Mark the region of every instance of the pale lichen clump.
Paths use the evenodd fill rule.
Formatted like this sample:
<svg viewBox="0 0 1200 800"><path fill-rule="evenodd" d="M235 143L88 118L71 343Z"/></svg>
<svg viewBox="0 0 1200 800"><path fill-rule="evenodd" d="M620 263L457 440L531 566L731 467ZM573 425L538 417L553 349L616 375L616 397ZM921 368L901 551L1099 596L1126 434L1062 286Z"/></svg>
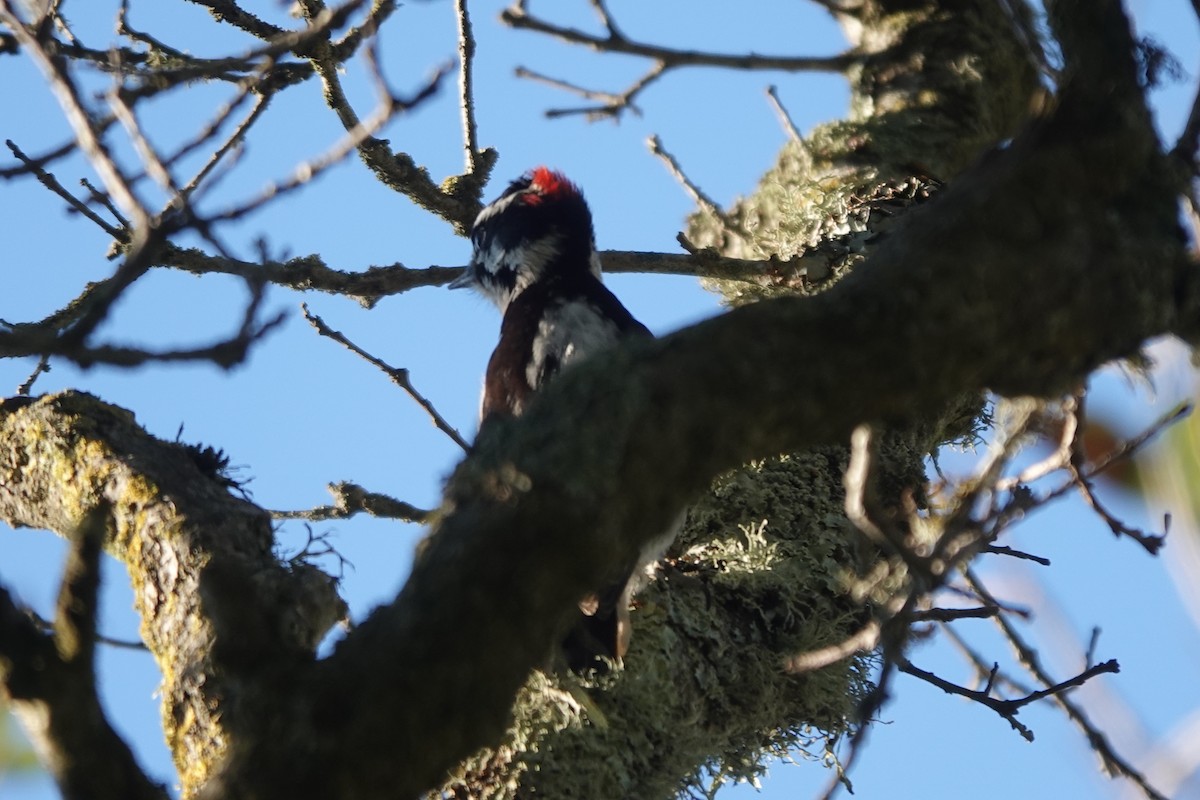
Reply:
<svg viewBox="0 0 1200 800"><path fill-rule="evenodd" d="M502 746L478 753L444 789L451 796L501 798L523 796L531 790L542 796L570 796L571 786L588 785L590 796L663 798L712 781L757 781L769 759L790 752L825 761L829 743L850 729L857 703L870 691L871 656L861 655L816 672L793 675L783 669L784 656L835 644L864 622L864 607L852 599L839 567L855 560L840 509L840 450L831 448L800 456L788 456L756 462L722 477L689 511L688 522L667 563L638 598L632 645L623 671L583 678L534 672L514 707L514 721ZM689 723L663 731L653 719L688 719Z"/></svg>

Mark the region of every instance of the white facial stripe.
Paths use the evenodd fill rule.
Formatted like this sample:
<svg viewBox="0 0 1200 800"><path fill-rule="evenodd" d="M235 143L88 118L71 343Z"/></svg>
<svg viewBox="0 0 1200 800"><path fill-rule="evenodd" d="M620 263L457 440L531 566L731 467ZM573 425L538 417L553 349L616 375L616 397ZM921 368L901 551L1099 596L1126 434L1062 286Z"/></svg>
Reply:
<svg viewBox="0 0 1200 800"><path fill-rule="evenodd" d="M484 268L478 284L481 291L493 301L503 311L514 297L540 278L547 264L559 255L561 236L555 235L524 244L514 249L504 249L495 238L485 250L475 252L473 262ZM510 286L498 276L512 275L514 283Z"/></svg>
<svg viewBox="0 0 1200 800"><path fill-rule="evenodd" d="M487 220L506 209L510 205L524 194L523 192L517 192L513 194L499 199L488 205L481 210L474 221L474 227L477 227Z"/></svg>

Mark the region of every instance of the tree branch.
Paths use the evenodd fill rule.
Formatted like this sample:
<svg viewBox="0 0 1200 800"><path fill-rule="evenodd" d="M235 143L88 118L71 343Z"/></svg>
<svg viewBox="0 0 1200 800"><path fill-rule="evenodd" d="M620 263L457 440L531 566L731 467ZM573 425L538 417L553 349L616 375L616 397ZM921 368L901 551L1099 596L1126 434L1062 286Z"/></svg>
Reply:
<svg viewBox="0 0 1200 800"><path fill-rule="evenodd" d="M137 589L135 596L146 643L163 669L164 725L185 792L195 791L240 733L260 727L276 705L287 704L278 682L282 664L293 670L311 662L313 650L325 631L346 613L330 578L303 564L281 564L271 552L274 541L269 514L237 497L184 446L151 438L136 425L131 414L84 394L69 393L0 406L0 471L6 478L0 495L0 518L11 525L70 531L82 510L98 504L113 508L113 525L104 541L106 549L125 564ZM59 618L55 637L62 643L78 637L70 633ZM98 743L106 740L92 731L86 741ZM18 641L4 634L0 643ZM125 797L149 797L131 792Z"/></svg>
<svg viewBox="0 0 1200 800"><path fill-rule="evenodd" d="M166 788L151 782L138 765L129 748L108 723L96 692L93 657L96 639L95 620L101 546L110 518L111 507L103 501L85 513L72 535L72 546L61 588L52 637L42 633L31 618L19 610L6 590L0 587L0 693L9 699L66 800L168 800Z"/></svg>
<svg viewBox="0 0 1200 800"><path fill-rule="evenodd" d="M602 105L579 108L551 109L545 114L552 118L584 113L591 120L607 117L617 118L628 109L641 113L634 104L634 98L672 69L701 66L743 70L776 70L790 72L821 71L845 73L863 62L865 56L854 52L828 57L767 56L754 53L742 54L725 54L677 49L631 40L622 33L602 0L592 0L592 5L605 29L605 36L598 36L573 28L553 24L528 13L526 0L517 0L500 14L501 21L513 28L533 31L602 53L616 53L644 57L654 61L652 67L622 93L588 90L561 79L547 76L523 67L517 67L516 75L549 84L591 100L598 100Z"/></svg>
<svg viewBox="0 0 1200 800"><path fill-rule="evenodd" d="M331 339L383 371L395 384L408 394L430 417L434 425L465 452L469 453L471 448L458 431L445 420L432 403L413 386L407 369L393 367L365 351L345 337L345 335L329 327L320 317L310 313L307 305L302 305L302 313L320 335Z"/></svg>
<svg viewBox="0 0 1200 800"><path fill-rule="evenodd" d="M329 719L298 775L296 754L237 753L211 795L251 796L290 774L289 785L311 786L314 793L365 793L391 773L349 757L388 739L402 752L422 753L392 791L408 796L426 789L471 750L500 736L514 695L572 615L582 587L599 585L609 570L627 561L717 474L753 458L844 440L863 419L901 422L985 387L1011 395L1053 395L1076 383L1104 360L1133 354L1146 338L1171 331L1197 311L1180 303L1176 283L1193 270L1176 232L1173 178L1145 109L1132 57L1130 31L1117 2L1071 7L1069 20L1106 44L1077 50L1076 35L1063 37L1071 76L1055 111L909 216L858 269L821 295L762 301L655 341L635 342L597 356L548 385L521 418L487 427L447 485L445 507L400 596L361 625L323 666L318 708L352 708L357 697L404 698L381 714ZM822 354L796 370L796 352ZM480 652L489 654L485 675L474 668Z"/></svg>

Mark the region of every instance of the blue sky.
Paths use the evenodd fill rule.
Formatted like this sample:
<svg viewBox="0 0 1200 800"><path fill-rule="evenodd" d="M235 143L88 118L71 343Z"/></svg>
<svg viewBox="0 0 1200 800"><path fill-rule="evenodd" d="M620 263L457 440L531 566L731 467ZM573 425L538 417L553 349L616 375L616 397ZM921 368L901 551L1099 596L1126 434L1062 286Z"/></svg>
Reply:
<svg viewBox="0 0 1200 800"><path fill-rule="evenodd" d="M79 387L132 410L149 432L223 447L246 476L255 501L268 508L304 508L328 502L324 484L347 479L423 506L431 506L460 451L384 375L313 332L298 315L300 300L372 353L410 371L414 382L465 435L474 431L483 367L494 343L499 319L486 301L461 292L425 289L384 300L369 312L344 299L271 290L267 307L289 313L287 325L256 349L249 363L228 372L203 365L81 371L60 363L38 381L37 392ZM498 24L502 1L472 5L479 50L475 69L481 142L501 152L489 198L510 178L541 162L560 168L582 186L593 208L601 248L672 252L692 202L644 145L654 133L713 198L725 203L751 191L786 139L763 90L776 83L800 130L844 115L848 94L837 76L692 70L670 75L641 96L642 116L627 116L619 125L542 117L545 108L577 104L573 97L513 77L517 64L598 88L621 89L648 66L636 59L597 56ZM1107 710L1097 717L1133 759L1200 705L1195 676L1200 638L1179 601L1163 560L1150 559L1131 543L1113 541L1106 528L1073 500L1034 515L1013 541L1054 560L1050 571L1007 564L984 567L1007 597L1037 607L1039 624L1030 635L1062 677L1070 676L1093 624L1104 626L1099 658L1118 657L1123 671L1079 692ZM1123 787L1100 778L1081 736L1051 707L1033 706L1021 713L1038 738L1029 745L988 711L901 676L852 777L860 797L1124 797ZM373 179L351 158L302 191L221 232L242 257L253 258L260 237L275 256L320 253L332 267L353 270L400 261L410 267L465 264L468 243ZM67 219L58 199L30 183L0 183L0 216L7 228L0 320L33 320L63 305L87 281L107 275L106 238L88 222ZM814 4L769 0L739 3L612 2L612 10L628 35L682 47L784 54L831 55L843 46L838 30ZM162 272L150 273L123 299L101 338L163 347L210 342L234 330L247 292L237 280ZM342 132L313 83L285 93L251 139L240 169L224 180L220 201L248 197L336 141ZM350 562L343 591L358 617L396 593L420 529L366 518L320 525ZM104 648L99 667L105 705L152 775L168 784L175 781L158 720L157 672L148 654ZM391 83L404 92L454 56L454 18L449 2L415 2L401 6L385 29L383 61ZM1195 81L1198 26L1185 0L1134 0L1128 4L1140 27L1177 53L1190 77L1153 95L1161 128L1171 134L1181 129ZM0 581L44 615L51 613L64 547L51 533L0 528ZM720 311L714 298L688 278L619 275L608 282L639 319L661 334ZM457 102L450 83L436 100L392 124L384 135L439 177L462 170ZM0 58L0 92L19 92L24 111L0 120L0 133L33 154L67 136L60 115L28 62ZM249 41L213 25L201 8L161 1L133 7L131 22L145 31L175 30L173 43L203 56L239 52ZM1152 394L1109 371L1098 381L1096 401L1135 427L1191 390L1190 381L1166 377ZM149 108L146 125L160 144L187 139L226 97L222 91L203 88ZM137 637L127 577L110 561L104 572L102 629L110 636ZM780 765L763 786L765 798L808 797L829 778L819 767ZM65 8L85 40L97 47L111 42L113 3L76 0ZM935 643L914 651L915 664L967 681L967 669L951 648ZM0 799L31 800L57 796L48 778L0 776ZM531 4L579 27L595 24L586 1ZM1147 509L1132 498L1112 498L1129 521L1153 527L1164 508ZM8 394L29 374L33 362L0 361L0 384ZM982 621L970 631L990 658L1008 658L1004 646ZM91 173L77 160L55 168L65 185ZM303 526L286 525L280 545L295 550L305 542ZM274 0L259 0L263 15L281 16ZM366 111L371 94L364 88L354 97ZM750 796L749 786L725 796Z"/></svg>

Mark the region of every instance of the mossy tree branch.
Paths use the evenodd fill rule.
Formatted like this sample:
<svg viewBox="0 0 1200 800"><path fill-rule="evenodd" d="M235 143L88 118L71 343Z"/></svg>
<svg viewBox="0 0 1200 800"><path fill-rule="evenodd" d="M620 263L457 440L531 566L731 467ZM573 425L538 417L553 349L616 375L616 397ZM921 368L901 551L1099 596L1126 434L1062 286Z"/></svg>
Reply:
<svg viewBox="0 0 1200 800"><path fill-rule="evenodd" d="M1035 123L1010 146L969 170L939 199L920 209L861 266L835 288L813 299L780 298L745 307L654 342L639 343L597 358L551 385L520 420L489 427L449 483L444 512L399 598L370 617L321 668L313 706L295 714L290 730L312 725L310 771L295 772L296 754L265 747L238 752L211 791L239 798L280 790L311 796L367 796L380 781L397 779L382 753L420 753L391 790L404 795L421 791L474 748L501 736L512 698L570 616L581 587L598 584L722 471L755 457L842 441L860 421L904 422L974 390L1043 395L1063 390L1106 360L1133 354L1147 338L1180 329L1197 315L1194 266L1187 257L1175 220L1173 179L1146 113L1132 58L1128 23L1115 3L1058 3L1061 23L1125 45L1098 50L1064 45L1070 73L1054 113ZM822 358L797 369L797 348L820 352ZM361 698L398 698L394 706L367 709Z"/></svg>
<svg viewBox="0 0 1200 800"><path fill-rule="evenodd" d="M201 785L238 735L254 726L255 716L281 698L268 677L274 665L310 660L319 637L345 612L330 580L315 569L281 564L272 553L273 536L269 514L228 492L228 484L206 470L194 452L183 445L156 440L138 427L131 414L84 394L70 393L29 401L8 401L0 414L1 473L0 518L10 524L70 532L88 509L100 503L112 509L113 525L104 543L107 551L124 563L135 586L143 637L163 672L163 726L185 790Z"/></svg>

